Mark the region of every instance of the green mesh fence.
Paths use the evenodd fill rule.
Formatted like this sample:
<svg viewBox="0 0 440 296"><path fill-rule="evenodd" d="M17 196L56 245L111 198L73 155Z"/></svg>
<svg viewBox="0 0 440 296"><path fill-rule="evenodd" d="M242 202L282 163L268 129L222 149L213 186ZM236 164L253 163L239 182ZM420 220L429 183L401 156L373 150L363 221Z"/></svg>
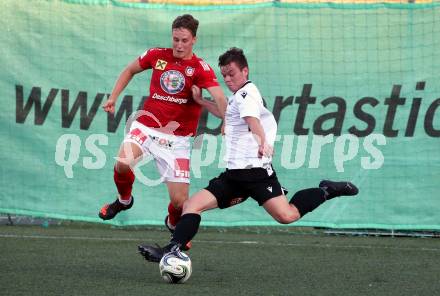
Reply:
<svg viewBox="0 0 440 296"><path fill-rule="evenodd" d="M114 159L123 136L127 116L137 109L148 90L150 71L137 75L119 99L117 111L114 116L108 115L99 108L110 92L119 73L127 64L150 47L171 45L170 26L177 14L190 13L201 21L195 53L216 67L218 55L233 46L242 47L249 58L250 77L258 86L280 125L274 164L282 184L292 193L302 188L315 187L322 178L351 180L360 187L359 197L331 200L293 225L306 226L402 229L440 229L440 201L437 193L440 174L440 3L418 4L291 4L274 2L251 5L223 6L186 6L106 1L21 1L4 0L0 10L0 40L2 51L0 58L0 97L3 103L0 119L1 155L1 179L0 212L87 221L100 221L97 215L100 206L116 197L112 170ZM135 206L109 223L118 224L162 224L168 201L165 185L147 186L146 180L158 179L154 163L145 163L137 171L138 178L134 186ZM223 169L221 139L218 133L219 120L209 115L202 118L199 131L205 134L201 147L193 151L191 194L202 188ZM276 225L269 215L252 200L229 210L207 212L204 218L203 225Z"/></svg>

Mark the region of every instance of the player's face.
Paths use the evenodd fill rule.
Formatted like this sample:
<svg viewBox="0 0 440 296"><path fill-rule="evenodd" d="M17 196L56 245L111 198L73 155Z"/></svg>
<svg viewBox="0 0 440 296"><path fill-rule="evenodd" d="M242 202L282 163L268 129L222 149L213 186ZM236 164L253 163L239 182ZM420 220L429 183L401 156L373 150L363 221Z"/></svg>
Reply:
<svg viewBox="0 0 440 296"><path fill-rule="evenodd" d="M173 50L173 56L177 58L184 59L190 59L192 56L193 52L192 51L194 43L195 45L196 39L188 29L182 28L177 28L172 30L172 36L173 40L172 44Z"/></svg>
<svg viewBox="0 0 440 296"><path fill-rule="evenodd" d="M231 92L235 92L243 86L248 79L248 68L246 67L242 69L240 69L238 65L234 62L231 62L230 64L220 67L222 76L223 76L224 80L225 83Z"/></svg>

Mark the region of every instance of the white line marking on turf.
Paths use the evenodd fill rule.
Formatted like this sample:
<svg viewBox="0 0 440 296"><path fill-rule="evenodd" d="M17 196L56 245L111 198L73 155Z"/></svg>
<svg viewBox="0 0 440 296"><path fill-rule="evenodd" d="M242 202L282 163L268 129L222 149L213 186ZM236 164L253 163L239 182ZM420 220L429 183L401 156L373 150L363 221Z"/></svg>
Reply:
<svg viewBox="0 0 440 296"><path fill-rule="evenodd" d="M380 246L374 245L346 245L324 244L283 243L274 243L255 241L230 241L198 240L193 240L194 243L225 244L248 244L287 247L307 247L328 248L351 249L387 249L396 250L419 251L427 251L440 252L440 248L428 248L424 247L420 248L414 247ZM76 240L109 241L132 241L140 243L145 241L145 238L123 238L101 237L75 236L60 236L38 235L27 235L5 234L0 234L0 238L36 239L53 239Z"/></svg>

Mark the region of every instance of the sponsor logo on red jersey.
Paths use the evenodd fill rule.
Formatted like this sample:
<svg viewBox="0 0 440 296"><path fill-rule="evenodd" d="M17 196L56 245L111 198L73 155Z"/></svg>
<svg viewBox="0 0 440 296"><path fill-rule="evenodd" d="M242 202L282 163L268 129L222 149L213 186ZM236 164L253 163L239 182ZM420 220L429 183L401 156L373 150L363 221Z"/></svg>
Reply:
<svg viewBox="0 0 440 296"><path fill-rule="evenodd" d="M156 93L154 93L152 97L154 99L156 99L171 102L179 104L186 104L188 101L188 99L184 98L177 98L170 96L163 96Z"/></svg>
<svg viewBox="0 0 440 296"><path fill-rule="evenodd" d="M188 66L185 70L185 74L188 76L192 76L194 73L195 69L191 67Z"/></svg>
<svg viewBox="0 0 440 296"><path fill-rule="evenodd" d="M185 85L185 79L183 75L183 74L176 70L170 70L163 73L162 74L160 78L160 84L162 89L169 94L176 94L182 91Z"/></svg>
<svg viewBox="0 0 440 296"><path fill-rule="evenodd" d="M167 64L167 62L163 60L159 59L158 59L155 66L155 69L160 70L165 70L165 68Z"/></svg>

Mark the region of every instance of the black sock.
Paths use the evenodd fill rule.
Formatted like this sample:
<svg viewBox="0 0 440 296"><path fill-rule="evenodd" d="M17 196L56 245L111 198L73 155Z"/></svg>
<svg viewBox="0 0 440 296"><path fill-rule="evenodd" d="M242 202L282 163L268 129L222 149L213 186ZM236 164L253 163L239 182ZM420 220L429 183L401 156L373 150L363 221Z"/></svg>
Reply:
<svg viewBox="0 0 440 296"><path fill-rule="evenodd" d="M299 191L295 193L289 202L295 206L298 210L302 218L307 213L312 211L326 201L325 191L320 188L310 188L308 189L304 189Z"/></svg>
<svg viewBox="0 0 440 296"><path fill-rule="evenodd" d="M189 213L181 216L181 220L177 223L171 242L173 244L177 244L180 246L184 246L195 236L198 231L201 219L201 215L193 213Z"/></svg>

